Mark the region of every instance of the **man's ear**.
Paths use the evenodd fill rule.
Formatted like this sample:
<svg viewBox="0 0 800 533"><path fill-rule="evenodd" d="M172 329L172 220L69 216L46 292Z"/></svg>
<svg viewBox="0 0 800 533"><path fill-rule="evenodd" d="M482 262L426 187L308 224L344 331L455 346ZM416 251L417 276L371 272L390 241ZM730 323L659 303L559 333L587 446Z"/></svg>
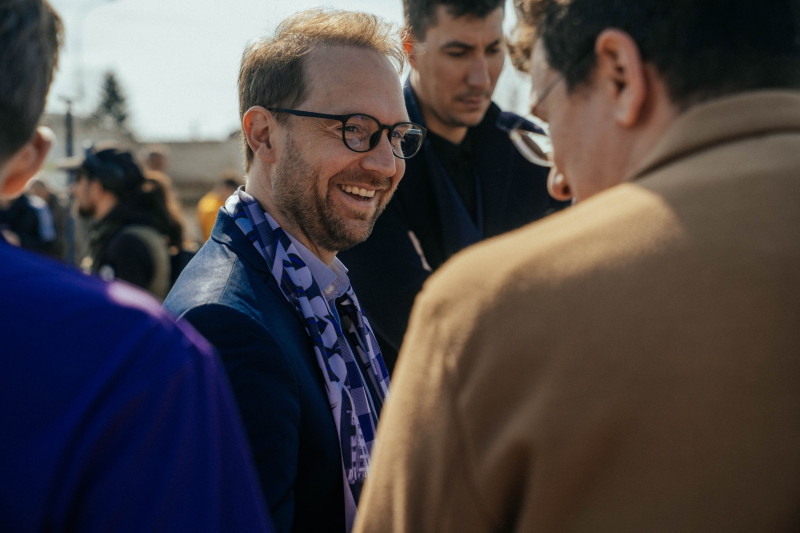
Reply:
<svg viewBox="0 0 800 533"><path fill-rule="evenodd" d="M47 127L38 127L31 138L25 145L12 155L0 173L0 195L6 197L15 197L23 190L27 183L40 169L54 142L54 133Z"/></svg>
<svg viewBox="0 0 800 533"><path fill-rule="evenodd" d="M275 133L276 120L273 114L268 110L261 106L253 106L245 112L242 121L243 130L246 136L248 144L256 157L265 162L275 162L275 155L272 137Z"/></svg>
<svg viewBox="0 0 800 533"><path fill-rule="evenodd" d="M642 118L643 109L647 98L649 89L644 66L641 57L637 44L630 35L623 31L615 29L607 29L599 34L595 43L595 49L598 66L597 70L601 86L607 89L614 102L614 116L618 124L625 127L634 127Z"/></svg>

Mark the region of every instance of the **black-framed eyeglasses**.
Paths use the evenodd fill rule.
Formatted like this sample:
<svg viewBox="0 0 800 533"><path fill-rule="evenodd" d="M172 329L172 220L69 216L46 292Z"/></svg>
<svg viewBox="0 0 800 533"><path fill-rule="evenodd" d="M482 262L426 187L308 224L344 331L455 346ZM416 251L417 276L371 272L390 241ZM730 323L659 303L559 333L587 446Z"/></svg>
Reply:
<svg viewBox="0 0 800 533"><path fill-rule="evenodd" d="M425 127L412 122L401 122L391 125L385 125L379 122L376 118L369 115L358 113L343 115L337 115L274 107L267 107L268 111L288 113L296 116L327 119L342 121L342 139L346 147L353 151L361 153L369 151L375 148L380 140L384 129L388 131L388 137L394 156L403 159L408 159L414 156L421 147L427 131Z"/></svg>

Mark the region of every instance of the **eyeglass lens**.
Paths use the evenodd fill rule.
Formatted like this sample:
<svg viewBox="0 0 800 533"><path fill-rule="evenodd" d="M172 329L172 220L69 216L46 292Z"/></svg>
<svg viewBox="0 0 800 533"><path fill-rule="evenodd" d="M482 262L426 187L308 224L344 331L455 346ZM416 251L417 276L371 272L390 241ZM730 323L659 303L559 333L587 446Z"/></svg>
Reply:
<svg viewBox="0 0 800 533"><path fill-rule="evenodd" d="M368 151L375 147L380 140L382 131L380 124L372 117L365 115L353 115L347 120L344 130L344 141L350 149L359 152ZM423 132L413 123L405 122L394 125L389 131L389 139L393 152L397 157L406 158L412 157L419 149L424 137Z"/></svg>

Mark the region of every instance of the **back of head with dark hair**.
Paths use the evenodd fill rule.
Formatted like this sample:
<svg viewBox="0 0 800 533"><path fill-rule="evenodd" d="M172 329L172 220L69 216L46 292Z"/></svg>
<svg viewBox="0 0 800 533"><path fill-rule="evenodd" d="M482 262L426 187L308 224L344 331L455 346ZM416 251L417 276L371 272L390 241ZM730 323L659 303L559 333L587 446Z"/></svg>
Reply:
<svg viewBox="0 0 800 533"><path fill-rule="evenodd" d="M62 37L62 22L46 0L0 0L0 164L31 139L44 107L58 57L58 50Z"/></svg>
<svg viewBox="0 0 800 533"><path fill-rule="evenodd" d="M587 81L594 65L593 57L594 41L605 28L616 28L625 31L636 41L643 60L654 65L666 84L671 100L683 109L697 102L742 91L766 88L800 88L800 0L613 0L515 0L520 24L512 48L512 59L518 68L524 69L535 39L541 38L549 65L564 74L569 90Z"/></svg>
<svg viewBox="0 0 800 533"><path fill-rule="evenodd" d="M122 202L129 197L139 194L145 179L141 169L130 152L118 150L114 148L106 148L98 151L92 147L86 150L83 160L78 170L80 175L84 176L91 181L98 181L103 188L112 193Z"/></svg>
<svg viewBox="0 0 800 533"><path fill-rule="evenodd" d="M128 199L128 206L133 210L143 215L150 224L167 238L168 246L177 249L183 248L184 220L180 205L173 189L171 181L167 175L158 171L146 171L143 185L136 195Z"/></svg>
<svg viewBox="0 0 800 533"><path fill-rule="evenodd" d="M448 13L455 18L466 16L484 18L498 8L504 7L504 0L403 0L404 13L409 32L419 41L424 40L428 28L437 24L436 11L439 5L445 6Z"/></svg>

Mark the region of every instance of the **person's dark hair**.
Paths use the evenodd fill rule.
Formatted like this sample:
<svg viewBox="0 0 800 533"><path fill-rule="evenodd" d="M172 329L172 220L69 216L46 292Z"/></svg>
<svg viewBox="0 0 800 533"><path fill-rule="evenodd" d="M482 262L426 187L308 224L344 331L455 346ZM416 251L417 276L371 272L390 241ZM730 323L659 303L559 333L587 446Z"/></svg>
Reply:
<svg viewBox="0 0 800 533"><path fill-rule="evenodd" d="M86 150L82 162L78 168L78 175L86 177L89 181L98 181L103 188L113 193L121 201L138 193L144 181L144 175L141 169L130 152L117 150L116 148L106 148L99 151L92 147Z"/></svg>
<svg viewBox="0 0 800 533"><path fill-rule="evenodd" d="M419 41L423 41L428 28L437 25L436 9L440 5L445 6L446 10L452 17L457 18L464 16L470 16L482 19L497 9L504 7L504 0L403 0L404 12L407 27L409 32Z"/></svg>
<svg viewBox="0 0 800 533"><path fill-rule="evenodd" d="M146 171L144 182L138 194L129 200L130 207L134 210L145 215L153 227L165 236L172 254L184 247L184 219L181 208L173 189L171 181L167 175L159 171Z"/></svg>
<svg viewBox="0 0 800 533"><path fill-rule="evenodd" d="M643 60L652 64L666 83L671 100L683 109L697 102L742 91L766 88L800 87L800 0L669 0L514 0L519 22L512 39L511 58L517 68L527 70L531 51L536 41L544 42L545 56L550 66L564 75L568 90L587 82L594 66L594 42L603 29L616 28L627 32L636 42Z"/></svg>
<svg viewBox="0 0 800 533"><path fill-rule="evenodd" d="M0 0L0 164L30 140L45 106L47 95L58 59L58 53L63 33L61 20L46 0Z"/></svg>

